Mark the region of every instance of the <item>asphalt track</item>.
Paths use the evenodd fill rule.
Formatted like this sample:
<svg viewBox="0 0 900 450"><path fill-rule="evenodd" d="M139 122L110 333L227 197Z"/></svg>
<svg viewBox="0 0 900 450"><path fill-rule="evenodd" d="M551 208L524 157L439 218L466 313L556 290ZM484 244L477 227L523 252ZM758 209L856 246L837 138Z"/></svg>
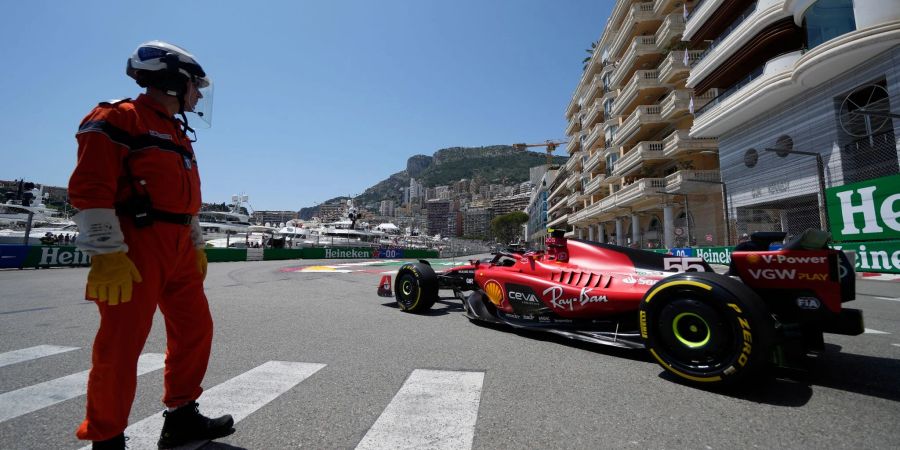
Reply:
<svg viewBox="0 0 900 450"><path fill-rule="evenodd" d="M900 448L900 283L860 281L858 300L850 305L865 310L867 333L857 337L826 335L828 352L808 361L806 372L785 373L742 392L715 392L684 385L666 374L641 351L626 351L593 345L574 344L548 335L515 332L472 324L462 316L458 301L442 301L427 315L402 314L389 300L374 295L381 274L396 270L396 263L361 264L357 261L266 261L210 264L206 288L216 326L213 353L200 402L202 411L231 411L239 420L236 434L207 445L203 449L504 448L892 448ZM85 445L73 437L84 410L83 373L90 368L90 349L98 320L95 306L81 299L87 269L0 270L0 449L75 449ZM165 353L164 325L159 315L142 357L143 370L130 420L131 448L152 448L161 409L162 379L159 356Z"/></svg>

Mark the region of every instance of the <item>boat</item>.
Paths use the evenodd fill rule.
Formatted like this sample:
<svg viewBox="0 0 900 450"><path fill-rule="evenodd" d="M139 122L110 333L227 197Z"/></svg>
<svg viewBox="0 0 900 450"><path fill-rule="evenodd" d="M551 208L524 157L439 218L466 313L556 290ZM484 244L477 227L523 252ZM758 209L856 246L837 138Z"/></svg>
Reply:
<svg viewBox="0 0 900 450"><path fill-rule="evenodd" d="M204 241L208 241L231 237L241 234L247 234L251 225L249 215L242 213L242 209L246 203L249 209L248 195L232 195L232 201L233 205L229 211L219 211L203 210L198 213L201 230L203 231Z"/></svg>
<svg viewBox="0 0 900 450"><path fill-rule="evenodd" d="M44 194L44 186L39 186L27 191L28 197L10 199L0 205L0 226L13 227L25 227L30 219L33 227L42 225L55 226L62 226L73 223L67 218L61 216L58 210L48 207L42 202L50 194Z"/></svg>
<svg viewBox="0 0 900 450"><path fill-rule="evenodd" d="M56 245L65 245L65 236L69 235L69 242L73 244L78 234L77 226L73 223L68 223L63 225L34 227L28 230L28 238L26 243L26 229L22 228L12 228L0 230L0 244L29 245L40 245L44 243L40 240L50 235L56 237L63 236L63 242L56 241Z"/></svg>

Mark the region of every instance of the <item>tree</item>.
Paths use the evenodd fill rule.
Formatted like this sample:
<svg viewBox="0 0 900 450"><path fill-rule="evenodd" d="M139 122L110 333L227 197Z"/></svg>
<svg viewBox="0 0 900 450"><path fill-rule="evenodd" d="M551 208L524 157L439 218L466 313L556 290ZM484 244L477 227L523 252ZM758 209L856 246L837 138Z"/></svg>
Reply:
<svg viewBox="0 0 900 450"><path fill-rule="evenodd" d="M526 213L520 211L517 211L496 217L491 220L491 230L494 236L502 243L510 243L516 240L521 234L521 226L528 221L529 217Z"/></svg>

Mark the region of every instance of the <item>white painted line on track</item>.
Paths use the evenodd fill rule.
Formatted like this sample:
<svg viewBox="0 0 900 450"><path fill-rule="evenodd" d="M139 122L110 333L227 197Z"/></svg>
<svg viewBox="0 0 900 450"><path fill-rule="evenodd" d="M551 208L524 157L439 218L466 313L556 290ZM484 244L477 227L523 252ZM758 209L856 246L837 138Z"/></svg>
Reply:
<svg viewBox="0 0 900 450"><path fill-rule="evenodd" d="M879 296L874 296L873 298L879 299L883 300L894 301L900 302L900 298L895 298Z"/></svg>
<svg viewBox="0 0 900 450"><path fill-rule="evenodd" d="M89 371L85 371L70 375L5 393L0 395L0 422L21 416L85 394L86 390ZM164 368L164 354L148 353L139 356L137 372L140 375Z"/></svg>
<svg viewBox="0 0 900 450"><path fill-rule="evenodd" d="M864 333L867 334L891 334L891 333L883 331L873 329L865 328Z"/></svg>
<svg viewBox="0 0 900 450"><path fill-rule="evenodd" d="M79 349L76 347L68 347L48 345L40 345L32 347L8 352L0 354L0 367L14 364L31 360Z"/></svg>
<svg viewBox="0 0 900 450"><path fill-rule="evenodd" d="M896 343L892 343L891 345L893 346L900 347L900 344Z"/></svg>
<svg viewBox="0 0 900 450"><path fill-rule="evenodd" d="M416 369L412 373L356 448L365 450L372 449L470 449L472 445L484 376L483 372L442 371Z"/></svg>
<svg viewBox="0 0 900 450"><path fill-rule="evenodd" d="M236 423L262 407L309 377L325 366L325 364L273 361L269 361L236 377L205 391L197 401L199 405L201 414L210 417L216 417L231 413ZM129 437L128 445L129 449L157 449L157 444L164 419L160 412L131 425L125 431L125 435ZM178 449L198 448L205 445L206 441L199 441L196 447L183 446ZM82 449L91 448L87 446Z"/></svg>

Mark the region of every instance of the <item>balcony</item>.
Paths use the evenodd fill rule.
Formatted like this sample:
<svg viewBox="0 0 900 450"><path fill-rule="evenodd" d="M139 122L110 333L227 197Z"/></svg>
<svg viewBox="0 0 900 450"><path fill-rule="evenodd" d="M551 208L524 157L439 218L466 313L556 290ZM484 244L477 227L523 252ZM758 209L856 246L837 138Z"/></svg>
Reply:
<svg viewBox="0 0 900 450"><path fill-rule="evenodd" d="M686 24L682 39L686 40L690 40L697 31L703 26L725 1L726 0L702 0L695 4Z"/></svg>
<svg viewBox="0 0 900 450"><path fill-rule="evenodd" d="M603 175L596 175L591 181L586 184L584 192L587 195L593 195L599 192L602 185L603 179L606 177Z"/></svg>
<svg viewBox="0 0 900 450"><path fill-rule="evenodd" d="M700 183L687 180L695 180L712 181L716 182L721 181L720 170L681 170L670 175L665 178L665 182L664 191L672 193L682 193L687 194L694 193L709 192L719 190L721 187L714 183Z"/></svg>
<svg viewBox="0 0 900 450"><path fill-rule="evenodd" d="M548 200L548 208L547 210L548 214L554 212L558 210L564 206L566 206L566 201L567 197L563 197L554 201Z"/></svg>
<svg viewBox="0 0 900 450"><path fill-rule="evenodd" d="M567 118L573 117L577 112L579 108L579 100L580 96L578 94L578 89L574 92L572 98L566 108L565 114Z"/></svg>
<svg viewBox="0 0 900 450"><path fill-rule="evenodd" d="M661 115L664 120L673 121L681 116L690 113L691 94L691 90L685 89L672 90L660 103L661 109Z"/></svg>
<svg viewBox="0 0 900 450"><path fill-rule="evenodd" d="M688 64L684 63L685 59L683 50L677 51L671 51L663 60L656 69L659 71L659 78L661 82L666 83L673 84L677 83L682 84L687 77L691 66L703 56L703 50L687 51L688 59Z"/></svg>
<svg viewBox="0 0 900 450"><path fill-rule="evenodd" d="M581 148L581 137L583 134L583 132L579 131L571 135L566 146L566 150L571 154L577 151Z"/></svg>
<svg viewBox="0 0 900 450"><path fill-rule="evenodd" d="M566 170L571 174L580 173L580 169L582 165L582 159L583 151L576 151L571 154L569 158L565 164Z"/></svg>
<svg viewBox="0 0 900 450"><path fill-rule="evenodd" d="M773 57L764 66L750 71L748 75L727 89L719 90L716 97L707 101L702 107L695 107L695 117L691 135L698 137L710 137L717 136L740 125L800 92L806 87L792 82L793 67L801 57L801 52L797 51Z"/></svg>
<svg viewBox="0 0 900 450"><path fill-rule="evenodd" d="M577 191L567 197L566 202L567 206L570 207L574 207L581 201L582 195L581 191Z"/></svg>
<svg viewBox="0 0 900 450"><path fill-rule="evenodd" d="M701 151L717 151L718 147L717 138L691 138L688 131L684 130L677 130L665 138L663 142L664 146L663 150L664 154L667 158L673 158L687 153Z"/></svg>
<svg viewBox="0 0 900 450"><path fill-rule="evenodd" d="M603 85L601 77L599 74L593 76L592 80L585 93L583 97L583 104L591 104L594 98L601 90Z"/></svg>
<svg viewBox="0 0 900 450"><path fill-rule="evenodd" d="M619 25L625 14L630 11L631 7L635 0L621 0L616 2L615 6L607 21L606 29L617 30L621 27Z"/></svg>
<svg viewBox="0 0 900 450"><path fill-rule="evenodd" d="M782 2L769 1L771 2L753 2L724 30L713 40L705 51L705 56L692 67L687 83L689 87L695 87L712 74L735 54L739 54L748 42L749 38L755 36L790 15L782 9ZM778 41L786 38L782 36L777 39L773 38L765 43L769 46L777 45ZM785 33L792 34L794 25L792 22L786 29ZM766 35L775 36L772 32ZM784 28L779 26L778 30Z"/></svg>
<svg viewBox="0 0 900 450"><path fill-rule="evenodd" d="M617 135L614 141L614 145L628 145L631 141L639 140L642 135L646 134L643 130L650 132L655 131L666 123L660 115L661 109L659 105L640 105L634 111L622 124L618 130Z"/></svg>
<svg viewBox="0 0 900 450"><path fill-rule="evenodd" d="M565 133L568 137L577 132L581 129L581 121L577 115L572 117L569 121L567 126L565 130Z"/></svg>
<svg viewBox="0 0 900 450"><path fill-rule="evenodd" d="M659 16L663 15L669 12L676 12L683 16L683 11L682 6L683 0L655 0L654 3L653 10L655 15Z"/></svg>
<svg viewBox="0 0 900 450"><path fill-rule="evenodd" d="M668 47L672 41L681 36L685 28L685 23L682 11L678 10L667 15L655 35L658 46L664 47Z"/></svg>
<svg viewBox="0 0 900 450"><path fill-rule="evenodd" d="M583 126L590 129L595 122L599 115L602 110L602 105L600 99L595 99L587 110L583 122Z"/></svg>
<svg viewBox="0 0 900 450"><path fill-rule="evenodd" d="M663 141L643 141L629 151L616 162L614 173L622 176L626 175L651 161L667 160L663 152Z"/></svg>
<svg viewBox="0 0 900 450"><path fill-rule="evenodd" d="M568 188L566 187L566 183L559 177L563 177L566 175L564 172L557 175L557 180L561 180L557 185L554 181L555 187L551 186L552 189L550 194L548 197L548 204L552 203L552 200L564 196L568 192Z"/></svg>
<svg viewBox="0 0 900 450"><path fill-rule="evenodd" d="M563 214L551 220L547 223L548 228L552 228L567 224L568 218L569 218L569 214Z"/></svg>
<svg viewBox="0 0 900 450"><path fill-rule="evenodd" d="M583 172L588 173L592 172L598 168L603 160L602 156L603 152L598 149L594 153L593 155L589 157L585 163L584 162Z"/></svg>
<svg viewBox="0 0 900 450"><path fill-rule="evenodd" d="M610 80L611 86L616 87L633 74L635 66L639 63L648 63L662 52L657 48L655 36L639 36L634 38L624 55L618 62L617 67Z"/></svg>
<svg viewBox="0 0 900 450"><path fill-rule="evenodd" d="M637 70L630 80L621 91L613 105L611 112L614 115L626 115L630 113L633 107L635 102L646 102L648 99L655 100L667 90L668 86L660 84L658 78L658 71L654 70Z"/></svg>
<svg viewBox="0 0 900 450"><path fill-rule="evenodd" d="M565 185L568 190L573 190L577 188L580 182L579 176L575 174L571 174L565 181ZM578 159L580 162L580 156ZM570 158L570 160L572 159L574 158Z"/></svg>
<svg viewBox="0 0 900 450"><path fill-rule="evenodd" d="M597 123L591 130L587 137L583 143L583 149L588 151L592 150L597 142L602 142L601 138L604 134L604 123Z"/></svg>
<svg viewBox="0 0 900 450"><path fill-rule="evenodd" d="M659 195L658 191L666 189L666 178L644 178L621 189L615 196L616 200L615 205L621 207L625 207L636 204L641 200L645 199L650 196L655 198Z"/></svg>

